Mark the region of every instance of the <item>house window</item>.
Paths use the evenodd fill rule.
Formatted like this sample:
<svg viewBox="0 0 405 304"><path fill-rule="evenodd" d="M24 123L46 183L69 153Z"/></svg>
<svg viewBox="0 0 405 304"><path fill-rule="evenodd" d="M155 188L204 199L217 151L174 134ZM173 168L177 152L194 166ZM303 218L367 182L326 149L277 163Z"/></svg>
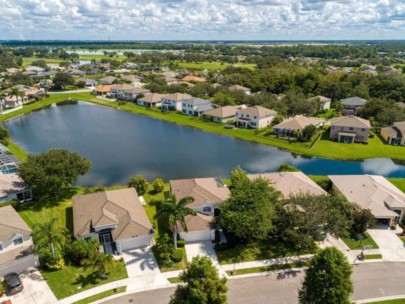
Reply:
<svg viewBox="0 0 405 304"><path fill-rule="evenodd" d="M344 127L341 127L340 130L343 131L344 129Z"/></svg>
<svg viewBox="0 0 405 304"><path fill-rule="evenodd" d="M1 243L0 245L0 251L4 250L3 249L3 245Z"/></svg>
<svg viewBox="0 0 405 304"><path fill-rule="evenodd" d="M349 127L349 131L353 131L354 128L353 127Z"/></svg>
<svg viewBox="0 0 405 304"><path fill-rule="evenodd" d="M365 132L365 128L362 128L361 131L364 132Z"/></svg>
<svg viewBox="0 0 405 304"><path fill-rule="evenodd" d="M332 125L331 129L335 129L334 125L333 127Z"/></svg>
<svg viewBox="0 0 405 304"><path fill-rule="evenodd" d="M211 206L204 206L202 210L204 214L205 213L211 213L212 211L212 210Z"/></svg>
<svg viewBox="0 0 405 304"><path fill-rule="evenodd" d="M256 126L256 123L253 122L249 123L253 126Z"/></svg>
<svg viewBox="0 0 405 304"><path fill-rule="evenodd" d="M16 246L23 243L23 241L22 237L20 237L18 238L13 240L13 244Z"/></svg>
<svg viewBox="0 0 405 304"><path fill-rule="evenodd" d="M246 115L247 118L249 118L249 115Z"/></svg>
<svg viewBox="0 0 405 304"><path fill-rule="evenodd" d="M258 117L254 116L254 120L255 119Z"/></svg>

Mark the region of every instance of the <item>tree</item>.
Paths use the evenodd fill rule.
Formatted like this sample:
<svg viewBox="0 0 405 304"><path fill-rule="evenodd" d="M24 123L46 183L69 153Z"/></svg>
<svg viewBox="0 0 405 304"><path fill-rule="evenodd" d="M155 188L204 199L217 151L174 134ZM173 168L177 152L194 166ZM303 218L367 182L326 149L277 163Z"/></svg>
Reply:
<svg viewBox="0 0 405 304"><path fill-rule="evenodd" d="M203 304L223 304L227 303L227 298L226 294L227 290L226 282L226 278L220 278L217 270L208 257L200 257L198 256L193 259L191 263L189 263L186 270L180 274L180 280L184 283L178 285L174 293L171 297L170 304L192 304L196 303Z"/></svg>
<svg viewBox="0 0 405 304"><path fill-rule="evenodd" d="M19 176L29 185L37 196L55 195L60 195L62 188L70 186L75 182L78 176L86 174L91 169L91 162L81 156L77 153L61 149L54 149L38 155L29 155L26 161L20 164L18 171Z"/></svg>
<svg viewBox="0 0 405 304"><path fill-rule="evenodd" d="M68 251L69 255L74 262L79 265L80 265L82 260L90 257L96 253L100 246L100 245L99 241L95 238L90 238L89 240L85 240L79 238L74 241L68 246Z"/></svg>
<svg viewBox="0 0 405 304"><path fill-rule="evenodd" d="M7 141L7 140L9 137L9 132L6 128L0 127L0 141Z"/></svg>
<svg viewBox="0 0 405 304"><path fill-rule="evenodd" d="M95 253L90 256L90 257L83 260L82 259L82 264L85 268L90 267L91 267L97 271L100 278L104 278L107 277L107 273L109 269L110 268L115 267L115 261L112 255L103 253Z"/></svg>
<svg viewBox="0 0 405 304"><path fill-rule="evenodd" d="M354 208L352 215L353 219L353 223L351 229L353 234L364 234L369 227L373 227L375 225L376 219L369 209L364 209Z"/></svg>
<svg viewBox="0 0 405 304"><path fill-rule="evenodd" d="M337 303L342 304L351 303L350 296L353 291L353 285L350 277L352 272L352 268L343 253L333 246L320 251L311 261L309 267L306 271L306 273L302 288L299 292L299 304L335 304Z"/></svg>
<svg viewBox="0 0 405 304"><path fill-rule="evenodd" d="M50 251L51 251L54 262L56 262L56 251L61 251L62 247L66 242L67 230L59 226L58 225L58 218L51 218L49 220L35 224L33 231L33 237L35 245L37 250L49 246Z"/></svg>
<svg viewBox="0 0 405 304"><path fill-rule="evenodd" d="M15 96L16 98L17 103L18 103L19 97L24 97L24 92L23 92L17 87L12 87L9 95L11 97Z"/></svg>
<svg viewBox="0 0 405 304"><path fill-rule="evenodd" d="M171 194L165 201L163 201L161 206L157 212L156 217L161 218L165 220L169 229L173 232L173 243L175 248L177 249L177 237L178 225L182 225L181 226L185 232L188 232L188 228L184 218L188 215L196 216L196 212L192 209L185 205L189 204L195 200L191 197L185 197L177 201L175 195Z"/></svg>
<svg viewBox="0 0 405 304"><path fill-rule="evenodd" d="M160 178L156 178L158 179L155 179L152 185L154 190L156 193L161 192L163 191L164 187L164 181Z"/></svg>
<svg viewBox="0 0 405 304"><path fill-rule="evenodd" d="M312 137L316 132L316 127L312 124L305 127L300 134L300 135L298 138L299 141L305 142L310 141Z"/></svg>
<svg viewBox="0 0 405 304"><path fill-rule="evenodd" d="M148 181L141 175L138 175L134 177L129 178L128 187L134 187L139 195L143 195L147 192L149 185Z"/></svg>
<svg viewBox="0 0 405 304"><path fill-rule="evenodd" d="M279 194L269 185L268 181L260 177L250 181L243 170L236 168L231 175L232 182L234 182L230 198L224 202L221 208L221 217L220 221L224 229L225 229L236 237L242 242L261 240L267 237L272 228L272 220L274 216L274 206L278 200Z"/></svg>
<svg viewBox="0 0 405 304"><path fill-rule="evenodd" d="M61 72L57 72L53 80L53 87L56 89L62 89L68 85L74 85L75 82L73 77L70 75L66 73Z"/></svg>

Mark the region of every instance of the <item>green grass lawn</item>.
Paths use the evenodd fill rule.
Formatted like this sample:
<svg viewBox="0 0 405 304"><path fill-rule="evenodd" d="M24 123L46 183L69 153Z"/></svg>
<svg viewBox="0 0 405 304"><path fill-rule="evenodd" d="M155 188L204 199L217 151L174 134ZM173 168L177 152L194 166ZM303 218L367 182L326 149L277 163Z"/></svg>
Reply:
<svg viewBox="0 0 405 304"><path fill-rule="evenodd" d="M230 271L226 271L227 274L232 276L239 275L249 274L253 273L268 272L272 271L283 270L293 268L299 268L309 266L309 262L293 262L295 263L282 264L278 265L274 265L263 267L257 267L242 269Z"/></svg>
<svg viewBox="0 0 405 304"><path fill-rule="evenodd" d="M107 56L109 55L99 54L80 54L80 60L90 60L94 59L100 61L98 60L105 59L111 59L120 61L127 58L123 55L117 55L113 57Z"/></svg>
<svg viewBox="0 0 405 304"><path fill-rule="evenodd" d="M182 68L184 68L192 70L197 70L201 71L206 69L209 70L222 70L229 66L240 67L248 68L248 69L252 70L256 69L256 64L247 63L243 63L231 64L223 62L217 61L209 62L207 61L199 63L193 62L184 62L176 61L175 63L179 65Z"/></svg>
<svg viewBox="0 0 405 304"><path fill-rule="evenodd" d="M385 301L371 302L368 304L405 304L405 298L403 299L387 300Z"/></svg>
<svg viewBox="0 0 405 304"><path fill-rule="evenodd" d="M405 178L388 178L388 180L403 192L405 192Z"/></svg>
<svg viewBox="0 0 405 304"><path fill-rule="evenodd" d="M64 61L66 61L58 58L42 58L30 57L26 57L24 58L23 59L23 67L25 67L30 66L33 61L42 60L43 60L47 63L59 63Z"/></svg>
<svg viewBox="0 0 405 304"><path fill-rule="evenodd" d="M120 287L116 289L112 289L95 295L84 299L73 303L74 304L87 304L92 303L99 300L103 299L110 296L125 292L126 290L126 286L122 287Z"/></svg>
<svg viewBox="0 0 405 304"><path fill-rule="evenodd" d="M65 267L60 270L55 271L49 270L41 270L41 273L47 282L47 283L58 299L62 299L91 288L111 282L127 278L127 273L124 261L117 261L114 268L109 269L108 277L104 279L99 278L94 270L90 268L84 269L85 268L72 265L65 265Z"/></svg>
<svg viewBox="0 0 405 304"><path fill-rule="evenodd" d="M382 255L380 254L371 254L367 255L368 254L364 255L365 260L371 260L378 259L382 259Z"/></svg>
<svg viewBox="0 0 405 304"><path fill-rule="evenodd" d="M217 250L216 253L220 264L228 264L244 262L269 259L276 258L306 254L314 253L316 249L311 252L306 251L304 252L297 252L288 247L285 243L281 243L274 240L263 241L263 242L247 244L246 245L238 244L234 247L220 250Z"/></svg>
<svg viewBox="0 0 405 304"><path fill-rule="evenodd" d="M172 278L168 278L168 281L173 284L179 283L182 282L180 278L178 277L174 277Z"/></svg>
<svg viewBox="0 0 405 304"><path fill-rule="evenodd" d="M365 234L365 238L362 242L351 237L345 237L341 238L348 247L353 250L358 249L363 249L363 246L370 245L374 246L373 247L373 249L378 249L379 247L368 233Z"/></svg>

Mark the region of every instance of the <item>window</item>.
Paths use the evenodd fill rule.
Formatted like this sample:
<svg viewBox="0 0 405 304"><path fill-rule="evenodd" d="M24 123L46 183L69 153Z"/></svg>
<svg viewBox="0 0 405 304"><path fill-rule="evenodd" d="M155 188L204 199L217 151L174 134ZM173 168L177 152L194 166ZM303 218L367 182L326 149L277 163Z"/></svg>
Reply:
<svg viewBox="0 0 405 304"><path fill-rule="evenodd" d="M349 127L349 130L352 131L353 131L353 127Z"/></svg>
<svg viewBox="0 0 405 304"><path fill-rule="evenodd" d="M13 244L16 246L23 243L23 241L22 237L20 237L18 238L13 240Z"/></svg>
<svg viewBox="0 0 405 304"><path fill-rule="evenodd" d="M0 251L4 250L3 249L3 245L1 243L0 245Z"/></svg>
<svg viewBox="0 0 405 304"><path fill-rule="evenodd" d="M361 131L364 132L365 132L365 128L362 128Z"/></svg>
<svg viewBox="0 0 405 304"><path fill-rule="evenodd" d="M255 119L258 117L254 116L254 120Z"/></svg>
<svg viewBox="0 0 405 304"><path fill-rule="evenodd" d="M332 125L331 129L335 129L334 125L333 127Z"/></svg>
<svg viewBox="0 0 405 304"><path fill-rule="evenodd" d="M249 118L249 115L246 115L247 118Z"/></svg>
<svg viewBox="0 0 405 304"><path fill-rule="evenodd" d="M256 126L256 123L253 122L249 123L253 126Z"/></svg>
<svg viewBox="0 0 405 304"><path fill-rule="evenodd" d="M202 211L204 212L202 213L211 213L212 211L212 210L211 206L204 206Z"/></svg>

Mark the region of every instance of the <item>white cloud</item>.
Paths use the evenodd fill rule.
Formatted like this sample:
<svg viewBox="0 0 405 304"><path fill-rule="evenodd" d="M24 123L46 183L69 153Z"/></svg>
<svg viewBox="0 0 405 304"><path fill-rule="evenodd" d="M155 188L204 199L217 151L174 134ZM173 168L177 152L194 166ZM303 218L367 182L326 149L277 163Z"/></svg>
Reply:
<svg viewBox="0 0 405 304"><path fill-rule="evenodd" d="M0 38L5 39L17 39L22 36L31 39L107 39L109 35L113 39L267 39L362 39L405 38L405 3L401 0L189 0L50 0L46 2L39 0L0 0Z"/></svg>

